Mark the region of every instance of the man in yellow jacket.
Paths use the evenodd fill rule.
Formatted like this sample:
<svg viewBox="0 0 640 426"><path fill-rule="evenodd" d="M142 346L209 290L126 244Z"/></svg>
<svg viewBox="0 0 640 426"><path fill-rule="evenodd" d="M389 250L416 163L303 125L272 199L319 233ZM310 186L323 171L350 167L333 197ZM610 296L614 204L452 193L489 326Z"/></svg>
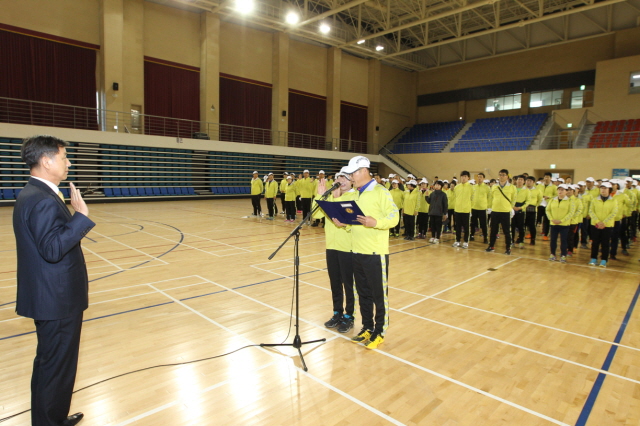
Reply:
<svg viewBox="0 0 640 426"><path fill-rule="evenodd" d="M399 222L398 211L388 190L374 181L369 174L370 161L366 157L356 156L351 159L343 171L350 175L356 189L356 201L365 216L357 216L360 225L351 226L354 275L359 300L363 329L351 340L356 343L363 343L369 349L375 349L382 343L389 324L388 279L389 255L389 230ZM334 219L336 226L345 226Z"/></svg>
<svg viewBox="0 0 640 426"><path fill-rule="evenodd" d="M557 196L557 186L552 183L551 178L552 174L548 172L544 174L543 182L537 186L542 195L542 200L539 206L538 211L538 221L542 223L542 230L543 240L548 240L549 228L550 224L545 210L547 205L553 198Z"/></svg>
<svg viewBox="0 0 640 426"><path fill-rule="evenodd" d="M275 204L278 193L278 189L279 185L274 179L274 175L270 172L265 183L265 198L267 202L268 212L267 220L274 220L274 216L277 212Z"/></svg>
<svg viewBox="0 0 640 426"><path fill-rule="evenodd" d="M526 213L531 201L531 192L525 185L525 177L521 175L515 177L514 180L516 184L516 197L513 209L515 213L511 220L512 236L512 240L520 249L524 248L525 224ZM518 236L516 241L516 232L518 232Z"/></svg>
<svg viewBox="0 0 640 426"><path fill-rule="evenodd" d="M597 266L598 253L602 250L600 266L606 268L609 257L611 235L618 212L618 203L610 196L611 184L605 181L600 187L600 193L599 197L592 199L589 206L589 215L591 219L591 229L590 234L592 241L590 266Z"/></svg>
<svg viewBox="0 0 640 426"><path fill-rule="evenodd" d="M567 194L568 185L564 184L559 184L557 190L558 196L549 201L546 207L546 213L547 217L550 222L550 249L551 253L549 259L551 261L557 260L556 254L558 237L560 237L561 243L561 255L560 262L565 263L566 261L568 241L568 233L571 219L573 218L575 211L575 204L571 202Z"/></svg>
<svg viewBox="0 0 640 426"><path fill-rule="evenodd" d="M471 216L471 233L470 240L474 241L474 236L476 228L480 227L482 234L484 244L488 244L487 221L487 210L490 204L490 197L491 189L488 185L484 183L485 177L483 172L477 174L476 179L477 183L474 187L474 192Z"/></svg>
<svg viewBox="0 0 640 426"><path fill-rule="evenodd" d="M492 187L491 200L492 200L491 209L491 225L489 245L485 251L490 252L495 251L495 245L500 225L505 237L506 249L505 254L511 255L511 232L510 227L511 217L511 213L515 205L517 192L515 186L509 183L509 171L503 168L499 173L498 183Z"/></svg>
<svg viewBox="0 0 640 426"><path fill-rule="evenodd" d="M452 247L457 247L468 248L468 243L471 235L470 228L470 216L472 208L474 192L473 186L469 183L470 177L470 173L465 170L460 174L460 183L456 185L453 191L455 198L455 205L454 212L455 218L456 240ZM461 244L462 232L464 228L464 239Z"/></svg>
<svg viewBox="0 0 640 426"><path fill-rule="evenodd" d="M260 179L257 171L253 171L253 177L250 183L251 187L251 199L253 208L253 212L252 217L257 217L261 216L261 206L260 202L261 196L263 192L264 186L263 181Z"/></svg>
<svg viewBox="0 0 640 426"><path fill-rule="evenodd" d="M530 245L535 245L537 230L536 223L537 225L537 216L538 208L542 200L542 194L539 189L535 185L535 178L532 176L527 176L526 181L526 186L530 193L530 197L529 204L526 209L525 224L530 236Z"/></svg>

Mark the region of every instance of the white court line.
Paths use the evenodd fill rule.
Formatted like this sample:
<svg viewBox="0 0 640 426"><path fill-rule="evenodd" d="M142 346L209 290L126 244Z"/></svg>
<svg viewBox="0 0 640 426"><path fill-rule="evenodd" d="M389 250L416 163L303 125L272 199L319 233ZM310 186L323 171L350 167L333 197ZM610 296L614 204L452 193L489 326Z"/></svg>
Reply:
<svg viewBox="0 0 640 426"><path fill-rule="evenodd" d="M196 275L188 275L186 276L156 281L148 283L134 284L129 286L103 290L93 292L89 292L89 295L104 293L113 291L124 290L136 287L143 286L147 286L153 284L161 283L165 282L181 280L191 278L196 278L203 279ZM201 284L208 282L205 280L195 284Z"/></svg>
<svg viewBox="0 0 640 426"><path fill-rule="evenodd" d="M600 369L549 354L509 342L451 325L410 313L394 308L390 308L390 310L406 314L430 322L490 340L540 355L558 360L594 371L635 383L640 384L640 380L636 380ZM488 271L478 275L434 294L436 295L470 281L484 274L493 271ZM302 280L298 282L328 291L330 291L330 289ZM496 267L496 269L517 260L517 258ZM294 277L285 276L278 273L272 273L292 280ZM422 300L428 299L433 296L429 296ZM535 323L530 323L534 325L540 325ZM613 342L606 342L613 345Z"/></svg>
<svg viewBox="0 0 640 426"><path fill-rule="evenodd" d="M95 256L96 256L119 270L124 270L121 267L113 263L107 259L85 246L82 246L83 250L87 250L88 251Z"/></svg>
<svg viewBox="0 0 640 426"><path fill-rule="evenodd" d="M420 303L433 297L448 291L454 288L473 280L482 276L489 273L495 272L488 270L468 279L445 289L435 293L429 296L425 296L424 298L399 309L397 310L402 311L408 308ZM520 258L516 258L508 262L502 264L493 269L497 269L515 261Z"/></svg>
<svg viewBox="0 0 640 426"><path fill-rule="evenodd" d="M99 233L95 231L91 231L93 232L97 235L101 236L118 244L123 246L140 253L145 256L149 257L153 260L158 260L168 265L168 263L160 259L128 245L122 242L116 240L112 238ZM125 227L127 226L122 225ZM143 232L145 231L140 231Z"/></svg>
<svg viewBox="0 0 640 426"><path fill-rule="evenodd" d="M371 412L399 426L405 426L400 422L367 404L344 392L340 391L336 388L327 384L323 381L298 367L297 368L290 357L293 366L315 381L323 385L326 385L328 389L333 390L353 402L361 406ZM186 309L201 317L207 321L228 332L252 344L256 344L245 337L234 332L195 309L176 299L151 285L148 286L152 288L166 297L181 305ZM156 408L126 421L122 423L118 423L118 425L126 425L163 410L174 405L177 401ZM230 288L228 288L209 280L205 280L210 283L224 288L229 291L272 309L289 316L290 314L246 296ZM279 357L279 355L261 347L260 350L274 357ZM339 336L335 336L326 341L329 342ZM212 388L218 387L219 384L215 384ZM198 278L204 279L202 276Z"/></svg>
<svg viewBox="0 0 640 426"><path fill-rule="evenodd" d="M218 257L220 257L220 256L214 253L195 247L189 245L183 242L179 244L179 246L184 247L185 247L205 253L211 255ZM177 242L168 238L151 233L143 230L139 232L144 233L153 237L162 239L168 241L172 242L174 244L178 244ZM128 226L124 225L122 225L126 227ZM164 262L167 264L169 263Z"/></svg>
<svg viewBox="0 0 640 426"><path fill-rule="evenodd" d="M452 383L457 384L475 392L482 394L488 397L544 419L559 425L567 426L569 425L532 410L514 403L492 394L444 375L420 366L404 359L392 355L378 349L377 351L396 360L429 373ZM248 296L209 280L207 280L243 297L264 306L281 313L288 315L290 314L270 305L264 303L258 300ZM326 331L330 331L324 327L302 318L299 320L308 324L316 328L320 328ZM347 336L339 335L337 336L349 341ZM199 278L206 279L204 277Z"/></svg>

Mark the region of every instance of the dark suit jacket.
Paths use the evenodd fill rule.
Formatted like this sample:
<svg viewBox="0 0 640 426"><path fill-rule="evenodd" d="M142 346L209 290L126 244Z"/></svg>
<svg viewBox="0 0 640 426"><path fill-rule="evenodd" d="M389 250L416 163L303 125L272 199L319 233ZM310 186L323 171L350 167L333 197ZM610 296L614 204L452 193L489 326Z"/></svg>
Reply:
<svg viewBox="0 0 640 426"><path fill-rule="evenodd" d="M31 178L19 195L15 204L13 215L13 222L17 248L17 298L16 311L18 315L40 320L54 320L69 317L85 310L88 306L88 280L85 262L80 243L82 239L96 224L81 213L71 214L65 204L44 182Z"/></svg>

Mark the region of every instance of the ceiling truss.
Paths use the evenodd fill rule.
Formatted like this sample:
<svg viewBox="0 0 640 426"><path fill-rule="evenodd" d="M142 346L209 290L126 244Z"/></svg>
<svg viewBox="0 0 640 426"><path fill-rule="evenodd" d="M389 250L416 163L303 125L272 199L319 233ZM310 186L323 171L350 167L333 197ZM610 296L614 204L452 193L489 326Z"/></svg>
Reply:
<svg viewBox="0 0 640 426"><path fill-rule="evenodd" d="M288 32L298 37L331 46L336 46L356 56L379 59L385 63L407 70L418 71L446 66L606 35L618 30L640 25L640 0L256 0L255 11L241 18L235 8L235 0L161 0L195 10L202 10L219 14L222 19L248 23L268 30ZM289 11L298 11L302 21L293 27L283 21ZM331 25L331 32L325 36L317 30L321 22ZM376 46L383 46L382 51L376 51Z"/></svg>

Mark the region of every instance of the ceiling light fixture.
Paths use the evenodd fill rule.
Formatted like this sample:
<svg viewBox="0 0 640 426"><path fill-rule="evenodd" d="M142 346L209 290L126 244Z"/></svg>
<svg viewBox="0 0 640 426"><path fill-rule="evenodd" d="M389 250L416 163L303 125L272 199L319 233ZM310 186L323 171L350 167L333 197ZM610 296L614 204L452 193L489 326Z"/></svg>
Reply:
<svg viewBox="0 0 640 426"><path fill-rule="evenodd" d="M246 14L251 12L254 8L254 4L253 0L236 0L235 5L235 9L239 12L243 14Z"/></svg>
<svg viewBox="0 0 640 426"><path fill-rule="evenodd" d="M359 45L364 44L365 42L365 40L358 40L357 43Z"/></svg>
<svg viewBox="0 0 640 426"><path fill-rule="evenodd" d="M380 51L384 50L384 46L380 45L379 45L375 47L376 51Z"/></svg>
<svg viewBox="0 0 640 426"><path fill-rule="evenodd" d="M297 24L299 21L299 17L298 13L292 11L287 14L285 19L288 24L293 25Z"/></svg>
<svg viewBox="0 0 640 426"><path fill-rule="evenodd" d="M324 34L328 34L330 31L330 26L326 24L322 23L319 28L320 32Z"/></svg>

